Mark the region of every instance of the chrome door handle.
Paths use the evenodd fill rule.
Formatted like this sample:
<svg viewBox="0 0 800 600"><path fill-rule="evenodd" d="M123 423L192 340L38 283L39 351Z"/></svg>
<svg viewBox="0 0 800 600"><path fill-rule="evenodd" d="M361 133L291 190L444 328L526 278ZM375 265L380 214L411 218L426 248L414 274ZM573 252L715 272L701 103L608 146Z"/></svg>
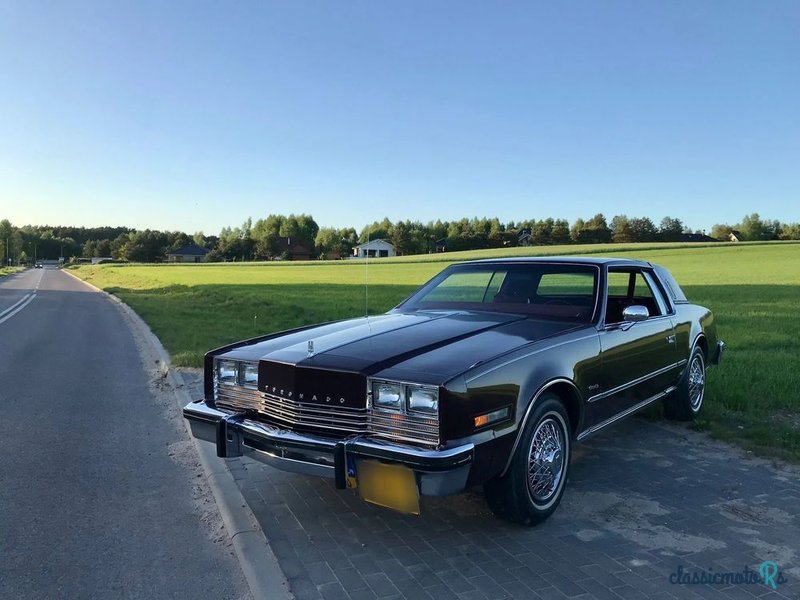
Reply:
<svg viewBox="0 0 800 600"><path fill-rule="evenodd" d="M667 343L671 344L675 343L676 339L675 335L670 335L666 337Z"/></svg>

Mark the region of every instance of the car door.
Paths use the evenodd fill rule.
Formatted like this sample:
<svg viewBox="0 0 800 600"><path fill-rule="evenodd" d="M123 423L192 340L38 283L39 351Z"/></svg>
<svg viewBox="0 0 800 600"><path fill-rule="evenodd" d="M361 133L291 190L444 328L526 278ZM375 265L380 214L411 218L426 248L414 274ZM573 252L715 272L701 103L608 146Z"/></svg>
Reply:
<svg viewBox="0 0 800 600"><path fill-rule="evenodd" d="M609 267L606 280L605 315L599 335L601 350L601 371L600 391L590 398L590 414L595 425L608 421L634 408L666 390L674 380L677 367L678 355L674 329L668 306L649 273L642 269ZM627 322L623 320L623 309L632 305L645 306L648 310L649 316L645 321Z"/></svg>

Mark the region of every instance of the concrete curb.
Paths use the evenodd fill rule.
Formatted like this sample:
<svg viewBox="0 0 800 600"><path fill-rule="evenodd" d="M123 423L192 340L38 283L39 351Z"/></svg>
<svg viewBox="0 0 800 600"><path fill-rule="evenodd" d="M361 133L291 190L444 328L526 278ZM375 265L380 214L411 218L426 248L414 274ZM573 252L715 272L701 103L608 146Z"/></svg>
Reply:
<svg viewBox="0 0 800 600"><path fill-rule="evenodd" d="M237 485L224 460L218 458L212 445L202 443L191 435L188 425L184 419L187 434L194 443L201 464L207 475L207 479L252 595L256 599L266 598L280 600L290 600L294 598L289 589L288 583L264 534ZM169 355L145 322L122 300L83 280L66 270L62 270L81 283L102 294L120 308L132 327L137 329L150 346L153 353L158 357L159 369L172 387L179 410L193 400L186 391L186 384L180 373L171 369Z"/></svg>

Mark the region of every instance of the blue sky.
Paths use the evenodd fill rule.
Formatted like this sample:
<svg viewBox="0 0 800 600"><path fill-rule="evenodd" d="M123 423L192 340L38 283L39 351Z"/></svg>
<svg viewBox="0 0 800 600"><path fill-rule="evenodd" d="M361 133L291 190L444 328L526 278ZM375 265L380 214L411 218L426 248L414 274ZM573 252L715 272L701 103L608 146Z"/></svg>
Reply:
<svg viewBox="0 0 800 600"><path fill-rule="evenodd" d="M748 212L795 223L800 215L800 2L783 2L595 2L272 2L59 2L8 0L0 4L0 215L17 224L123 225L215 234L222 227L273 213L310 212L321 226L360 226L380 218L427 220L494 215L504 221L553 216L572 220L597 213L652 217L676 216L695 229L738 220Z"/></svg>

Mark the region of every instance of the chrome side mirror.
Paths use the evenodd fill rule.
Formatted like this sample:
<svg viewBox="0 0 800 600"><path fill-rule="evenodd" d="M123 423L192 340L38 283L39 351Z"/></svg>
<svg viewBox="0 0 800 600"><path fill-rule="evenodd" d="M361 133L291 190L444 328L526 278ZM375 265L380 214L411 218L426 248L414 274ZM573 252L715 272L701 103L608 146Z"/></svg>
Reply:
<svg viewBox="0 0 800 600"><path fill-rule="evenodd" d="M650 316L647 307L640 305L627 306L623 311L623 321L631 323L639 322L647 320Z"/></svg>

